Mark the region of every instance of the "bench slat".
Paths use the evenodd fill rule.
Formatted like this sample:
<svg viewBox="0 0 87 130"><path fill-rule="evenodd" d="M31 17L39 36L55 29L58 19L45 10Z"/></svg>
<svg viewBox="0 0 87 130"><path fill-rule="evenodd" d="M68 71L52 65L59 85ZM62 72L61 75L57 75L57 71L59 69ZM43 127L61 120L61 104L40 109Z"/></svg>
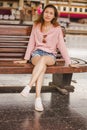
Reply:
<svg viewBox="0 0 87 130"><path fill-rule="evenodd" d="M0 64L2 60L8 62L9 61L22 60L24 58L22 57L6 57L8 58L3 57L1 58L0 56Z"/></svg>
<svg viewBox="0 0 87 130"><path fill-rule="evenodd" d="M0 38L29 38L29 36L17 36L9 35L11 36L5 35L0 35Z"/></svg>
<svg viewBox="0 0 87 130"><path fill-rule="evenodd" d="M0 42L7 41L5 42L9 41L7 42L12 41L20 41L18 42L23 41L30 41L26 38L0 38Z"/></svg>
<svg viewBox="0 0 87 130"><path fill-rule="evenodd" d="M9 41L3 40L5 41L0 41L0 43L4 43L2 42L9 43L17 43L18 42L23 43L27 43L29 42L25 40L23 41L13 40Z"/></svg>
<svg viewBox="0 0 87 130"><path fill-rule="evenodd" d="M7 48L0 48L0 53L7 53L5 54L9 53L10 55L11 52L15 53L16 52L20 52L18 53L23 52L23 54L26 50L26 47L24 48L25 47L21 48L16 48L18 47L14 48L9 48L11 47Z"/></svg>
<svg viewBox="0 0 87 130"><path fill-rule="evenodd" d="M13 43L9 42L11 43L0 43L0 48L3 47L20 47L27 46L28 43L24 42L26 43L16 42L18 43Z"/></svg>
<svg viewBox="0 0 87 130"><path fill-rule="evenodd" d="M13 26L5 25L7 26L3 25L5 26L0 25L0 35L12 35L19 36L17 35L21 36L19 35L23 36L30 35L31 31L31 28L33 27L29 26ZM20 32L21 32L21 33L20 34Z"/></svg>
<svg viewBox="0 0 87 130"><path fill-rule="evenodd" d="M8 54L4 53L0 53L0 58L7 58L12 57L10 58L14 57L12 58L16 57L14 58L18 57L22 57L23 58L24 57L24 53L6 53Z"/></svg>

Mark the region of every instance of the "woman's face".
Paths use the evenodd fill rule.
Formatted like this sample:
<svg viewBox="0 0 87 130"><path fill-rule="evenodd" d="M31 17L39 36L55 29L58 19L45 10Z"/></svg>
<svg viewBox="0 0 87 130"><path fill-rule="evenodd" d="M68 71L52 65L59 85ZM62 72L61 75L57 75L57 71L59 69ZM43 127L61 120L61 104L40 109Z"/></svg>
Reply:
<svg viewBox="0 0 87 130"><path fill-rule="evenodd" d="M44 21L47 22L51 22L54 17L55 17L54 13L54 9L49 7L45 9L43 16Z"/></svg>

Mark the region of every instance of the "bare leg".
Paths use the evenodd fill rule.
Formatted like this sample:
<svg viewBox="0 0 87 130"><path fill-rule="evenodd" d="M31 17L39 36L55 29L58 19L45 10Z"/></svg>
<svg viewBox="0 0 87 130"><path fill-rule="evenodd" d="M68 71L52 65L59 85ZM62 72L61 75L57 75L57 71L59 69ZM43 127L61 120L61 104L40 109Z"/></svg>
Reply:
<svg viewBox="0 0 87 130"><path fill-rule="evenodd" d="M29 93L31 89L32 85L30 86L31 85L26 85L24 89L22 90L21 95L25 97L28 97ZM35 61L36 64L40 59L40 56L35 56L36 63ZM32 79L32 78L31 77L31 79Z"/></svg>
<svg viewBox="0 0 87 130"><path fill-rule="evenodd" d="M46 71L46 65L52 65L56 62L55 61L52 57L48 56L45 56L41 57L35 67L38 68L36 70L40 70L39 68L41 67L39 66L43 66L43 68L41 72L40 71L40 75L39 73L38 76L35 82L36 82L36 93L35 106L35 110L39 111L43 111L44 110L41 99L40 95L41 91L42 84L45 71ZM32 60L32 62L35 66L36 61L36 58ZM35 71L34 69L35 74L36 74L37 71L35 73ZM33 76L33 78L34 78L34 77Z"/></svg>
<svg viewBox="0 0 87 130"><path fill-rule="evenodd" d="M32 64L36 65L35 66L32 73L32 77L30 81L29 86L32 87L33 85L37 80L41 74L41 72L42 74L47 65L51 65L55 64L55 60L50 56L41 56L38 62L36 62L36 57L33 57L32 62ZM44 71L44 73L45 73L45 72ZM42 82L42 81L41 80L41 82Z"/></svg>
<svg viewBox="0 0 87 130"><path fill-rule="evenodd" d="M46 72L46 68L44 68L42 73L40 75L36 82L36 97L40 97L40 94L43 81L45 70Z"/></svg>
<svg viewBox="0 0 87 130"><path fill-rule="evenodd" d="M44 68L38 77L36 81L36 97L40 97L41 88L43 81L44 74L46 70L46 66ZM53 65L55 62L53 58L49 56L43 56L42 58L41 56L38 62L39 65L41 64L39 64L41 61L42 59L42 63L46 65L51 65ZM36 63L36 59L33 59L32 62L35 66ZM41 66L39 66L39 67L40 67Z"/></svg>

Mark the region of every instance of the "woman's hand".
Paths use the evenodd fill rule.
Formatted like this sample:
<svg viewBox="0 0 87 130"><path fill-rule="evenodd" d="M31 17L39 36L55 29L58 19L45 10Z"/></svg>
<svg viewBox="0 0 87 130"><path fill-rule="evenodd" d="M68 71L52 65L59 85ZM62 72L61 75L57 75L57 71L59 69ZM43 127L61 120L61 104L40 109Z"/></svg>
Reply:
<svg viewBox="0 0 87 130"><path fill-rule="evenodd" d="M79 65L77 64L69 64L69 67L79 68Z"/></svg>
<svg viewBox="0 0 87 130"><path fill-rule="evenodd" d="M27 62L27 60L17 60L19 61L14 61L14 63L22 64L26 64Z"/></svg>

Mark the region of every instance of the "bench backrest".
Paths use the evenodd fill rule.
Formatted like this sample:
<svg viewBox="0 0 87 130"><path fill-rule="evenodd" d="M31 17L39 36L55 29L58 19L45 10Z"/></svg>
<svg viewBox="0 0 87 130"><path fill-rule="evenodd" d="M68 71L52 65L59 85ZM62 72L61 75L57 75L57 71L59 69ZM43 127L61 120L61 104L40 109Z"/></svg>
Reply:
<svg viewBox="0 0 87 130"><path fill-rule="evenodd" d="M0 25L0 60L13 60L22 59L24 56L26 49L29 39L29 36L31 32L32 26L25 26L15 25L17 26L13 25Z"/></svg>

